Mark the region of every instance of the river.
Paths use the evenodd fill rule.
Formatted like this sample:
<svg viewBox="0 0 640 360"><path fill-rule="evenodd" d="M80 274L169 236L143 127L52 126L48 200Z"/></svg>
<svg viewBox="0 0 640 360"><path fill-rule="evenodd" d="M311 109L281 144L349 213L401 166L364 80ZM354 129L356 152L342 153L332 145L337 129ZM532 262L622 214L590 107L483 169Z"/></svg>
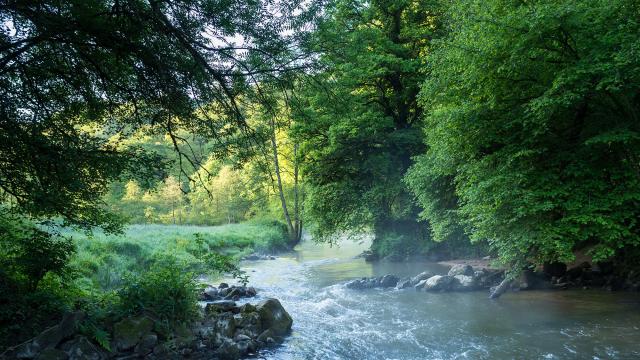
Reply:
<svg viewBox="0 0 640 360"><path fill-rule="evenodd" d="M507 294L497 300L489 300L485 291L465 293L431 293L375 289L359 291L346 289L343 285L344 281L363 276L378 276L390 273L402 276L414 275L428 269L445 273L447 269L433 263L384 263L370 264L353 257L368 247L367 242L342 241L339 247L317 244L307 240L298 245L295 251L273 260L243 262L243 267L250 276L250 284L256 286L261 297L277 297L294 319L292 334L283 345L260 354L260 358L277 360L332 359L629 359L640 359L640 297L636 294L586 290L550 291L526 291Z"/></svg>

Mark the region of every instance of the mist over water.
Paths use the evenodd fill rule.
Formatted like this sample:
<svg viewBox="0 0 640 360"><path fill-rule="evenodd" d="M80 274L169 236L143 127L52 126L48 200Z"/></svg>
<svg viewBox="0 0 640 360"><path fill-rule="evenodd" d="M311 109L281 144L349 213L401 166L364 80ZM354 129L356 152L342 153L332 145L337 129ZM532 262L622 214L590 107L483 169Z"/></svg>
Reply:
<svg viewBox="0 0 640 360"><path fill-rule="evenodd" d="M414 275L426 270L445 273L447 269L432 263L387 263L369 264L353 257L369 246L367 242L342 241L339 248L304 240L292 253L283 255L276 260L245 262L242 267L250 274L250 283L258 288L260 297L277 297L294 319L293 331L282 346L260 354L263 359L403 359L640 359L640 296L636 294L595 291L530 291L508 294L497 300L489 300L485 291L466 293L431 293L375 289L361 291L347 289L341 284L346 280L366 276L378 276L390 273L402 276Z"/></svg>

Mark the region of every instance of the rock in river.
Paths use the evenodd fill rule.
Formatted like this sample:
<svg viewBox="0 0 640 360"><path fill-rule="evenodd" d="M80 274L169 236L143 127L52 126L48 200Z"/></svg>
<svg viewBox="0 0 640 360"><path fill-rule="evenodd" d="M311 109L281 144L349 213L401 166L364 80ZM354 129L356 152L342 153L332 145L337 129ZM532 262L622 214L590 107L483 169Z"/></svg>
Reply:
<svg viewBox="0 0 640 360"><path fill-rule="evenodd" d="M291 329L293 321L290 315L286 311L277 299L267 299L257 304L256 308L261 320L263 327L271 329L276 335L281 336L286 335Z"/></svg>
<svg viewBox="0 0 640 360"><path fill-rule="evenodd" d="M415 287L417 285L421 282L421 281L426 280L433 276L434 274L428 271L425 271L411 278L411 285Z"/></svg>
<svg viewBox="0 0 640 360"><path fill-rule="evenodd" d="M451 290L453 283L454 285L455 279L453 276L445 275L436 275L426 280L423 288L427 291L446 291Z"/></svg>
<svg viewBox="0 0 640 360"><path fill-rule="evenodd" d="M451 268L448 273L449 276L463 275L468 276L473 276L474 274L474 270L472 266L467 264L456 264L451 267Z"/></svg>
<svg viewBox="0 0 640 360"><path fill-rule="evenodd" d="M364 278L352 280L346 283L345 286L350 289L356 289L358 290L374 288L390 288L396 286L400 280L397 276L389 274L380 277Z"/></svg>
<svg viewBox="0 0 640 360"><path fill-rule="evenodd" d="M463 275L455 275L454 277L455 281L452 288L458 291L465 291L474 290L476 287L476 282L474 277L473 276Z"/></svg>

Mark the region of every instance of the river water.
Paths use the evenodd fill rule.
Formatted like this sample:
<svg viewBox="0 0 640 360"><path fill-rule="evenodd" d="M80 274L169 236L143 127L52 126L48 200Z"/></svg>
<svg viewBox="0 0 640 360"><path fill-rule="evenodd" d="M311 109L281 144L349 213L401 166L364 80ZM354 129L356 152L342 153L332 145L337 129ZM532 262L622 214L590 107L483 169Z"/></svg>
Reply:
<svg viewBox="0 0 640 360"><path fill-rule="evenodd" d="M282 345L261 354L259 358L284 360L293 359L589 359L640 359L640 297L636 294L618 293L590 290L548 291L530 291L507 294L497 300L489 300L485 291L466 293L431 293L374 289L360 291L347 289L342 285L346 280L366 276L378 276L390 273L402 276L414 275L426 270L444 272L448 269L432 263L384 263L370 264L354 257L369 246L366 242L341 241L339 248L304 240L291 254L285 254L274 260L244 262L243 267L250 276L250 284L257 287L260 297L277 297L294 319L292 334Z"/></svg>

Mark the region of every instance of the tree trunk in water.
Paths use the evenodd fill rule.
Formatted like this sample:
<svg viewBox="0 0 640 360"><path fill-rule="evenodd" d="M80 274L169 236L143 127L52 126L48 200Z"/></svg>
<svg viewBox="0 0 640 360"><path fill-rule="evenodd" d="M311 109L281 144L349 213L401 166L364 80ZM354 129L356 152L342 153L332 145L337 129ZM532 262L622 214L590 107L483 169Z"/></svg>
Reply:
<svg viewBox="0 0 640 360"><path fill-rule="evenodd" d="M508 277L504 277L506 278L497 286L490 292L489 298L492 299L498 298L508 290L512 282L512 279Z"/></svg>

